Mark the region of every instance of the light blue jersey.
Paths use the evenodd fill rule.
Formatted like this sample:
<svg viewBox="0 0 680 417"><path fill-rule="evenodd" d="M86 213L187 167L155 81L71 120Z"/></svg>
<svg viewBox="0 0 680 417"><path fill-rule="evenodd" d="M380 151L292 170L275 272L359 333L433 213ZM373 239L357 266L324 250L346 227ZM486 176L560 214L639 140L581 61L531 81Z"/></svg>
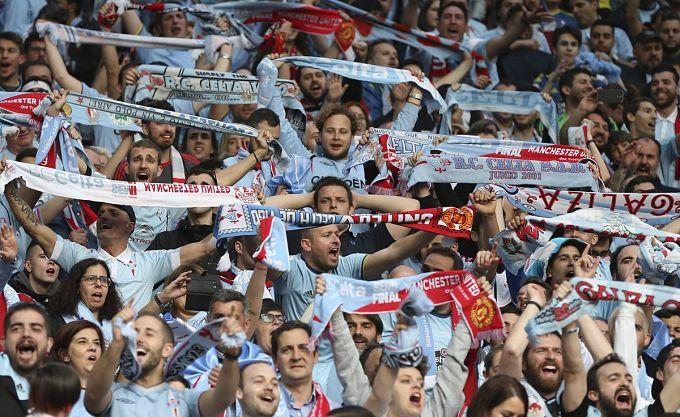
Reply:
<svg viewBox="0 0 680 417"><path fill-rule="evenodd" d="M181 219L187 216L187 210L183 208L149 207L141 206L133 206L136 218L135 227L127 243L134 252L143 252L160 232L175 230L178 223Z"/></svg>
<svg viewBox="0 0 680 417"><path fill-rule="evenodd" d="M176 67L195 68L195 58L194 58L191 50L182 50L158 48L137 48L137 55L142 63L149 64L161 62L168 66ZM144 27L138 35L153 37Z"/></svg>
<svg viewBox="0 0 680 417"><path fill-rule="evenodd" d="M189 389L181 391L177 390L166 383L161 384L147 389L134 383L114 383L111 389L112 397L111 401L104 412L98 415L103 417L200 417L198 401L204 390Z"/></svg>

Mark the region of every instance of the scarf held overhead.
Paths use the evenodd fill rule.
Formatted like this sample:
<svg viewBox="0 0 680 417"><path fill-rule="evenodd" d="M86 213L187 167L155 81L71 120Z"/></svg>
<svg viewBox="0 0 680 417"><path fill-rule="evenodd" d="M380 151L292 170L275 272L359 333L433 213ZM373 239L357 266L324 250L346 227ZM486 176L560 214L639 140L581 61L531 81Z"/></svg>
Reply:
<svg viewBox="0 0 680 417"><path fill-rule="evenodd" d="M539 92L517 91L481 90L473 88L467 85L462 85L458 90L449 89L446 97L447 109L455 105L466 111L477 110L493 112L503 112L522 115L527 115L537 111L541 121L548 130L549 135L553 142L557 142L558 125L556 103L551 99L547 102Z"/></svg>
<svg viewBox="0 0 680 417"><path fill-rule="evenodd" d="M58 196L75 199L87 198L87 200L117 204L152 207L171 207L186 208L188 203L192 207L216 207L227 202L236 205L258 203L256 190L248 188L192 184L140 183L109 180L105 178L85 176L31 164L22 163L7 160L5 169L0 175L0 188L4 188L6 184L16 178L23 178L28 188Z"/></svg>
<svg viewBox="0 0 680 417"><path fill-rule="evenodd" d="M397 69L355 62L351 62L327 58L299 56L287 57L277 59L276 61L289 62L300 67L310 67L342 76L346 78L381 84L395 84L407 82L413 82L425 92L425 103L429 112L432 113L437 110L441 113L445 110L446 104L439 93L429 80L425 78L421 79L415 78L408 70Z"/></svg>
<svg viewBox="0 0 680 417"><path fill-rule="evenodd" d="M384 214L360 214L342 215L319 213L301 210L281 209L273 207L256 206L239 202L225 205L220 208L215 226L214 234L218 242L225 241L229 237L241 235L255 235L260 222L269 217L278 217L285 223L288 230L333 224L359 224L392 223L453 237L469 237L470 230L473 220L473 211L467 207L458 208L452 207L426 209Z"/></svg>
<svg viewBox="0 0 680 417"><path fill-rule="evenodd" d="M666 225L680 216L680 194L670 193L615 193L575 191L550 189L541 187L534 188L516 187L504 185L488 185L487 189L501 196L505 196L510 204L531 214L543 217L552 217L572 212L577 209L590 208L633 215L650 225Z"/></svg>

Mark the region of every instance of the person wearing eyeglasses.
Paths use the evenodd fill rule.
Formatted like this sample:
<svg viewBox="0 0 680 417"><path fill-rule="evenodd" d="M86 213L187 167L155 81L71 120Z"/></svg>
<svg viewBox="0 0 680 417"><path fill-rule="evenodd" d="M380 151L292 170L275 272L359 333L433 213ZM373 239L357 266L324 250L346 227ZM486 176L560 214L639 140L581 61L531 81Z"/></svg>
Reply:
<svg viewBox="0 0 680 417"><path fill-rule="evenodd" d="M263 300L261 312L259 319L255 325L255 328L253 340L267 355L272 355L271 336L272 332L281 326L286 321L286 317L283 315L281 306L273 300L265 298Z"/></svg>
<svg viewBox="0 0 680 417"><path fill-rule="evenodd" d="M72 267L57 292L50 301L48 310L52 321L54 332L65 324L77 320L87 320L96 324L103 332L106 345L112 340L111 325L110 321L123 307L114 283L111 278L110 271L105 261L94 258L88 258L77 263Z"/></svg>

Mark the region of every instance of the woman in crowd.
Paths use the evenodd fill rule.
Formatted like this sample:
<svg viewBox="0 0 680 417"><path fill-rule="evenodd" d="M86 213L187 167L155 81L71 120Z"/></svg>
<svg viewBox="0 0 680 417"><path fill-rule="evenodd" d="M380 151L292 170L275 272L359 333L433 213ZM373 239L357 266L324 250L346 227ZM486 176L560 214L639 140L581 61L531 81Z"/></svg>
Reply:
<svg viewBox="0 0 680 417"><path fill-rule="evenodd" d="M81 393L78 401L74 406L69 417L86 417L91 415L85 409L83 403L84 395L89 375L96 362L101 356L103 348L104 337L100 328L92 322L85 320L77 320L66 324L60 328L54 337L54 344L52 348L52 359L70 366L77 374L80 380Z"/></svg>
<svg viewBox="0 0 680 417"><path fill-rule="evenodd" d="M103 260L89 258L79 262L73 266L49 305L49 310L53 326L53 331L59 330L64 324L79 320L87 320L97 325L103 331L105 344L112 340L110 321L122 307L118 292L115 284L111 278L109 268Z"/></svg>

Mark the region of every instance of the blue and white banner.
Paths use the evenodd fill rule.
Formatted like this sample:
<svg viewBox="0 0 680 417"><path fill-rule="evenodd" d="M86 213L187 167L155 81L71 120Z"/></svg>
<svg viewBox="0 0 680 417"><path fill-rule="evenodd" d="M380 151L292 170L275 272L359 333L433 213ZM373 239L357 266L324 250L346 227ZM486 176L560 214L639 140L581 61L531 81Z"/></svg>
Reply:
<svg viewBox="0 0 680 417"><path fill-rule="evenodd" d="M541 121L547 129L552 140L556 143L559 130L557 120L557 108L553 100L546 101L541 94L536 92L516 91L484 90L476 89L467 85L463 85L456 91L449 89L446 97L447 109L455 105L464 110L469 111L474 110L494 112L504 112L514 114L527 115L537 110ZM450 117L446 126L450 126Z"/></svg>
<svg viewBox="0 0 680 417"><path fill-rule="evenodd" d="M391 85L401 83L410 82L414 83L424 91L425 95L425 103L429 112L439 111L442 114L446 109L446 103L437 90L427 78L417 79L408 70L397 69L355 62L351 62L334 59L317 57L295 56L293 57L286 57L277 59L277 61L289 62L297 66L315 68L347 78L374 83Z"/></svg>
<svg viewBox="0 0 680 417"><path fill-rule="evenodd" d="M264 264L269 268L277 271L286 272L290 269L290 264L288 247L285 227L280 217L272 217L265 218L260 224L260 232L261 244L253 255L253 259Z"/></svg>

